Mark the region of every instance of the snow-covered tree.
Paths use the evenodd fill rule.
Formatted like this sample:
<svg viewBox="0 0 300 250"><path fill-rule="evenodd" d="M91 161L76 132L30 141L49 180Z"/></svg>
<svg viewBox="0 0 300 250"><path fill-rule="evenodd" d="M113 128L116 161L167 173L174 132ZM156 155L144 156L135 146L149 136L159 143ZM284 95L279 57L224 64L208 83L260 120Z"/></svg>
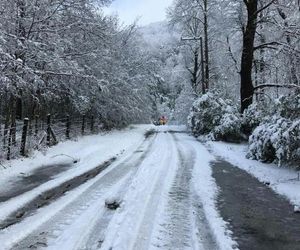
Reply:
<svg viewBox="0 0 300 250"><path fill-rule="evenodd" d="M153 74L144 61L144 55L140 47L140 42L136 33L136 26L120 27L118 17L107 17L101 12L101 7L110 2L105 0L61 0L57 1L43 0L32 1L22 0L11 1L5 0L0 3L1 16L0 20L1 92L1 114L6 120L6 125L15 123L15 118L19 119L26 116L32 119L36 115L43 117L48 113L52 113L58 116L85 114L95 115L100 117L112 126L125 124L138 121L148 121L152 113L150 96L147 91L148 85Z"/></svg>

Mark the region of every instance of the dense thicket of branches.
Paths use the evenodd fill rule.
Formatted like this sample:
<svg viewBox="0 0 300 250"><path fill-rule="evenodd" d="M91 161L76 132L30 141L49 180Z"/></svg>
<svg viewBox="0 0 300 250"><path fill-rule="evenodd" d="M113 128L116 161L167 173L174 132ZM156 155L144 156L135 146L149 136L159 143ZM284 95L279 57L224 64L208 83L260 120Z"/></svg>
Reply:
<svg viewBox="0 0 300 250"><path fill-rule="evenodd" d="M152 113L152 100L148 92L148 86L151 81L155 81L154 74L150 69L155 69L150 63L145 63L145 57L141 49L135 25L121 28L116 17L107 17L102 14L101 7L110 2L107 0L1 0L0 6L0 114L7 124L14 123L16 118L20 119L24 117L32 118L36 115L44 117L48 112L60 116L67 114L93 114L112 126L120 125L138 121L148 121Z"/></svg>
<svg viewBox="0 0 300 250"><path fill-rule="evenodd" d="M190 83L194 92L198 97L192 107L189 118L189 125L196 136L205 135L214 140L236 141L249 138L250 149L248 156L252 158L264 161L290 162L299 165L300 157L299 115L290 115L294 113L300 114L299 98L300 92L300 2L296 0L226 0L222 1L208 0L174 0L173 6L169 10L170 23L177 26L181 30L182 36L191 38L189 42L183 45L189 58L186 65L192 76ZM197 90L201 89L201 84L207 76L208 78L210 93L203 95ZM199 50L199 44L198 37L202 37L205 42L202 64L198 58ZM205 65L205 71L200 70Z"/></svg>
<svg viewBox="0 0 300 250"><path fill-rule="evenodd" d="M255 99L259 101L295 91L295 86L299 86L300 62L299 0L223 0L175 0L168 12L170 23L178 33L165 43L161 43L160 36L169 32L163 25L156 30L157 42L145 42L135 25L121 28L116 17L106 17L100 9L111 0L1 0L0 8L0 113L7 126L24 117L32 118L36 115L43 117L49 112L62 116L66 114L93 114L113 126L135 122L148 121L152 114L173 113L182 120L187 110L192 98L200 95L204 88L212 90L217 88L224 98L230 98L241 105L240 110L244 111ZM180 42L180 35L193 40ZM200 43L199 37L202 37L202 54Z"/></svg>
<svg viewBox="0 0 300 250"><path fill-rule="evenodd" d="M222 1L208 0L174 0L173 4L169 11L170 24L179 26L183 37L202 37L205 43L204 50L204 62L205 69L203 78L201 70L200 61L196 56L199 50L199 41L195 40L184 45L190 55L190 62L187 64L192 74L198 77L197 83L200 84L202 79L208 78L210 89L216 88L222 90L225 95L236 100L240 100L242 113L251 103L255 94L267 94L263 87L257 87L257 85L264 85L272 90L277 88L269 87L276 84L281 86L300 85L299 77L300 43L300 20L299 1L295 0L288 1L284 0L228 0ZM199 65L196 72L192 72L196 61ZM196 81L192 80L192 85Z"/></svg>

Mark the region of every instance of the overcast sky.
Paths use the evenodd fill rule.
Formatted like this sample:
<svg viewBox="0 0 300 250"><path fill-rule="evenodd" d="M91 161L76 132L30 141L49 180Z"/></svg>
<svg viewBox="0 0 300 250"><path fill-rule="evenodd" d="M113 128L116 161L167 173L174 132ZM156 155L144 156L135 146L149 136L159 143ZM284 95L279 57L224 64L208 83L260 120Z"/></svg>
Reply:
<svg viewBox="0 0 300 250"><path fill-rule="evenodd" d="M164 20L166 17L166 8L171 5L173 0L115 0L109 8L104 11L107 13L118 13L121 20L123 22L126 24L130 24L138 17L140 17L139 24L141 25L145 25L150 23Z"/></svg>

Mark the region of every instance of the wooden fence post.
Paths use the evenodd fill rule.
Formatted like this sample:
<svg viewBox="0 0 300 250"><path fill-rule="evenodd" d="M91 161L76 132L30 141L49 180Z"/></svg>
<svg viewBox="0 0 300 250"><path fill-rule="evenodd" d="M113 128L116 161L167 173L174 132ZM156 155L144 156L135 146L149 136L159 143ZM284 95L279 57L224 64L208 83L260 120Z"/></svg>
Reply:
<svg viewBox="0 0 300 250"><path fill-rule="evenodd" d="M81 132L83 136L85 132L85 115L83 115L82 118L82 125Z"/></svg>
<svg viewBox="0 0 300 250"><path fill-rule="evenodd" d="M50 146L51 134L51 114L48 114L47 117L47 136L46 140L47 146Z"/></svg>
<svg viewBox="0 0 300 250"><path fill-rule="evenodd" d="M6 143L8 135L9 125L9 112L7 112L5 120L4 128L3 139L3 150L7 149L6 148Z"/></svg>
<svg viewBox="0 0 300 250"><path fill-rule="evenodd" d="M67 115L66 120L66 139L70 139L70 124L71 126L70 121L70 117L71 116Z"/></svg>
<svg viewBox="0 0 300 250"><path fill-rule="evenodd" d="M20 152L22 156L25 156L26 145L26 141L27 137L28 127L29 119L27 118L25 118L24 121L22 133L21 143L21 147Z"/></svg>
<svg viewBox="0 0 300 250"><path fill-rule="evenodd" d="M11 158L11 146L12 138L13 128L11 127L9 131L8 143L7 148L7 160L10 160Z"/></svg>
<svg viewBox="0 0 300 250"><path fill-rule="evenodd" d="M34 133L36 137L38 134L38 115L35 115L35 133Z"/></svg>
<svg viewBox="0 0 300 250"><path fill-rule="evenodd" d="M3 150L5 150L6 146L6 141L8 132L8 128L6 124L5 124L3 132Z"/></svg>
<svg viewBox="0 0 300 250"><path fill-rule="evenodd" d="M91 125L90 129L92 134L94 131L94 116L91 116L91 122L90 120L91 124L89 125Z"/></svg>
<svg viewBox="0 0 300 250"><path fill-rule="evenodd" d="M31 136L32 136L33 131L32 122L33 119L29 119L29 124L28 135Z"/></svg>
<svg viewBox="0 0 300 250"><path fill-rule="evenodd" d="M17 127L16 122L17 121L14 121L11 126L12 131L11 132L11 144L15 146L16 146L17 142L16 144L16 136L17 130L16 125Z"/></svg>

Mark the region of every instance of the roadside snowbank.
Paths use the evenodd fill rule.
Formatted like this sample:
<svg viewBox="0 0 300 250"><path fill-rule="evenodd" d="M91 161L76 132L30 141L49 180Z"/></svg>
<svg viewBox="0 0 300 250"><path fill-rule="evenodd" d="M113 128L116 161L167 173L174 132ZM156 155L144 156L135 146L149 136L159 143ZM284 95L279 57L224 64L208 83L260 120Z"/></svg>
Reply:
<svg viewBox="0 0 300 250"><path fill-rule="evenodd" d="M246 155L248 148L248 146L244 144L233 144L221 142L207 142L206 144L211 151L216 155L228 161L232 164L246 171L252 175L257 178L262 182L266 183L270 183L270 186L275 192L284 196L289 200L291 204L298 206L300 205L300 181L297 180L297 172L294 170L281 167L281 168L274 164L267 164L259 162L254 160L246 159Z"/></svg>
<svg viewBox="0 0 300 250"><path fill-rule="evenodd" d="M2 163L5 168L0 168L0 185L1 181L10 177L20 174L20 172L24 173L32 171L40 167L44 166L60 164L72 164L74 159L83 162L87 161L90 163L94 160L96 155L96 161L104 157L107 159L119 153L133 145L135 145L144 138L144 134L146 130L150 129L155 126L149 125L138 125L122 130L114 130L114 131L81 137L75 140L64 141L50 148L45 152L35 151L32 157L7 161Z"/></svg>

